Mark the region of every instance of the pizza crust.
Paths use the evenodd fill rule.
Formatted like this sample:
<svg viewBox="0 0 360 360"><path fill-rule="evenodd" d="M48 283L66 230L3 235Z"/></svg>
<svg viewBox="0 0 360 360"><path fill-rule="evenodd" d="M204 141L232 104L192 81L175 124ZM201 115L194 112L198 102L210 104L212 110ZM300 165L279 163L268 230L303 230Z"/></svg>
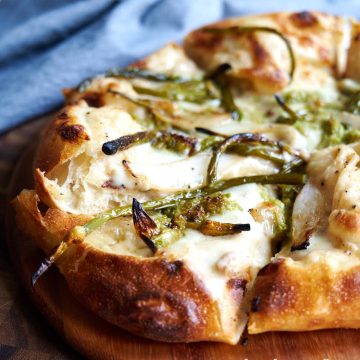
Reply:
<svg viewBox="0 0 360 360"><path fill-rule="evenodd" d="M352 261L351 257L345 254L339 254L338 258L324 254L314 258L310 260L297 261L290 258L278 258L274 260L259 272L255 283L253 304L257 303L257 306L253 306L249 319L248 329L249 333L254 334L269 331L306 331L329 328L360 328L360 319L357 315L360 310L360 260Z"/></svg>

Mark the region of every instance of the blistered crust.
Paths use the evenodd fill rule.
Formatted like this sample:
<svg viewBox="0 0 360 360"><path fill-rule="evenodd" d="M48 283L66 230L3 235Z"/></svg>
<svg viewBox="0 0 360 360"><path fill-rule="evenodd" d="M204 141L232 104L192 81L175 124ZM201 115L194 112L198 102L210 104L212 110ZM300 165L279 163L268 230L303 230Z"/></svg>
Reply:
<svg viewBox="0 0 360 360"><path fill-rule="evenodd" d="M344 70L342 58L347 50L344 46L344 39L346 35L346 22L344 18L317 12L288 13L277 13L227 19L194 31L185 38L184 45L185 51L200 67L209 71L222 63L230 63L233 68L229 75L232 79L239 80L244 87L247 83L259 93L272 93L282 90L289 84L290 58L284 42L277 36L263 32L234 33L225 35L206 31L210 28L226 28L236 26L255 26L268 27L278 30L290 41L295 53L296 67L294 83L301 83L306 82L315 85L319 82L324 84L329 82L329 77L339 76Z"/></svg>
<svg viewBox="0 0 360 360"><path fill-rule="evenodd" d="M360 322L360 273L360 260L356 266L335 268L325 258L309 263L296 262L289 258L280 258L275 260L261 270L258 274L253 291L253 305L249 320L248 331L253 334L268 331L304 331L328 328L360 328Z"/></svg>
<svg viewBox="0 0 360 360"><path fill-rule="evenodd" d="M171 261L161 258L139 259L135 257L117 255L105 253L85 245L80 245L66 253L66 258L62 260L61 269L71 290L81 303L104 319L135 334L157 340L175 342L183 342L207 340L224 340L215 303L208 296L195 276L185 267L181 261Z"/></svg>

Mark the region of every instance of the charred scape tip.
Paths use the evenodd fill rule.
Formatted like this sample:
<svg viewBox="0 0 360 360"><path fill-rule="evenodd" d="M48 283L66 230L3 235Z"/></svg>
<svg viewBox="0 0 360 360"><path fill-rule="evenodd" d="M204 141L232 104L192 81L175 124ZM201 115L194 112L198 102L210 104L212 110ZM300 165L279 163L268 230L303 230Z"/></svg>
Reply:
<svg viewBox="0 0 360 360"><path fill-rule="evenodd" d="M126 135L110 141L106 142L102 145L102 150L104 154L109 155L114 155L118 151L122 151L127 149L135 145L144 143L152 140L155 135L152 131L143 131L142 132L138 132L130 135Z"/></svg>
<svg viewBox="0 0 360 360"><path fill-rule="evenodd" d="M157 226L153 219L147 214L140 203L133 197L132 208L132 215L134 227L137 233L144 242L150 249L154 253L156 252L157 248L155 243L150 239L154 236L158 235L160 231Z"/></svg>
<svg viewBox="0 0 360 360"><path fill-rule="evenodd" d="M111 141L104 143L102 146L102 152L107 155L112 155L116 153L118 149L117 144L115 141Z"/></svg>
<svg viewBox="0 0 360 360"><path fill-rule="evenodd" d="M243 231L250 231L250 224L241 224L223 223L215 221L209 220L207 220L201 224L197 226L198 225L192 226L201 232L206 235L213 236L218 236L231 235L235 234L240 233Z"/></svg>
<svg viewBox="0 0 360 360"><path fill-rule="evenodd" d="M233 227L234 231L240 231L238 232L245 231L249 231L251 230L250 226L251 225L247 223L245 224L234 224Z"/></svg>

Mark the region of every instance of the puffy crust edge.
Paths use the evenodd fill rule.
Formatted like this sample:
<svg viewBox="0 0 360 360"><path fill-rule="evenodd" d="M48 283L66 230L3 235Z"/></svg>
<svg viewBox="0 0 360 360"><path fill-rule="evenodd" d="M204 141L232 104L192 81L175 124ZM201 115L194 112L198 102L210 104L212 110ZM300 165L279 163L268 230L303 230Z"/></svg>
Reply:
<svg viewBox="0 0 360 360"><path fill-rule="evenodd" d="M356 314L360 314L360 264L355 266L342 269L336 269L324 258L311 262L301 263L288 258L278 258L263 268L258 274L253 291L252 309L249 320L248 331L253 334L269 331L305 331L328 328L360 328L360 317Z"/></svg>
<svg viewBox="0 0 360 360"><path fill-rule="evenodd" d="M35 162L34 166L47 174L56 167L61 165L73 155L83 142L89 140L89 136L83 126L77 123L76 118L73 114L73 105L68 105L63 108L49 124L44 130L42 134L38 149L35 156Z"/></svg>
<svg viewBox="0 0 360 360"><path fill-rule="evenodd" d="M222 325L217 302L213 301L196 275L189 270L183 262L163 256L148 258L140 258L107 253L93 247L84 242L70 247L56 264L65 278L70 290L81 303L100 317L134 334L157 340L171 342L187 342L211 340L233 344L238 341L237 336ZM33 190L24 190L12 201L16 211L17 222L24 233L30 236L43 251L48 252L61 241L66 232L73 227L89 220L88 216L68 214L54 208L39 210L39 198ZM244 287L235 293L238 305L243 301Z"/></svg>

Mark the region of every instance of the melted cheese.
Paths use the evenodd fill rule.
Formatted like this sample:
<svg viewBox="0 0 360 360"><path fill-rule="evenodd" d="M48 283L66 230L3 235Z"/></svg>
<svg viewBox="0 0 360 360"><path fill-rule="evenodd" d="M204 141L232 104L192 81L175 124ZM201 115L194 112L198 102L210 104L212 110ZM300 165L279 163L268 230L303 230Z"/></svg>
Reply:
<svg viewBox="0 0 360 360"><path fill-rule="evenodd" d="M134 186L142 191L155 190L163 192L174 192L196 188L205 185L208 167L211 156L210 152L203 152L189 158L179 160L171 162L158 164L146 163L136 163L130 162L128 165L133 175L132 184L127 183L128 189ZM224 154L220 160L218 167L218 180L242 176L246 176L275 173L279 170L269 161L249 156L247 157L242 157L235 155ZM119 166L113 171L112 183L117 186L125 183L128 177L123 167Z"/></svg>
<svg viewBox="0 0 360 360"><path fill-rule="evenodd" d="M182 260L186 265L199 279L212 298L217 301L222 310L219 314L219 320L223 323L224 329L229 329L229 338L235 343L241 334L246 324L246 309L243 305L238 311L236 305L232 304L228 283L229 279L241 279L250 284L254 281L257 271L269 262L272 252L271 237L266 229L266 225L255 222L248 210L259 205L264 200L262 196L263 189L255 184L246 184L227 190L233 200L238 204L238 208L224 212L223 214L211 217L215 221L236 223L249 223L252 230L233 235L213 237L204 235L197 231L188 229L183 237L166 248L160 251L166 258ZM122 218L113 220L96 230L86 237L86 242L103 251L124 255L147 257L152 255L150 250L135 233L131 219Z"/></svg>
<svg viewBox="0 0 360 360"><path fill-rule="evenodd" d="M240 278L251 281L259 268L265 265L271 255L271 244L262 224L256 222L247 210L254 207L263 201L259 188L256 184L248 184L233 188L227 191L235 202L239 205L239 209L225 212L224 214L212 217L212 219L222 222L239 223L249 223L252 230L233 235L213 237L204 235L197 231L192 230L188 230L186 235L181 239L165 250L167 254L175 258L184 260L189 267L201 278L212 297L219 300L223 297L226 290L226 283L229 278Z"/></svg>

